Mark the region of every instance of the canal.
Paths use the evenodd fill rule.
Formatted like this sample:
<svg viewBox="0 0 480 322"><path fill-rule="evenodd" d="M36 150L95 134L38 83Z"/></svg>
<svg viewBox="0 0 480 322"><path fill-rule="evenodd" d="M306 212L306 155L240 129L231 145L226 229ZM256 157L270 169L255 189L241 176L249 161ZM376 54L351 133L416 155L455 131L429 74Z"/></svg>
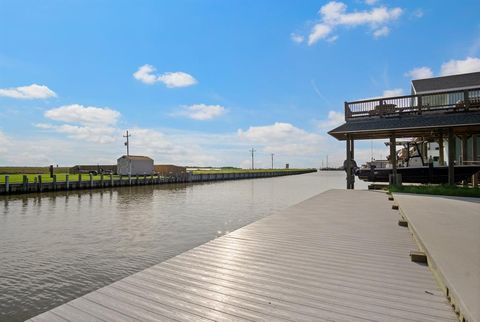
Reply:
<svg viewBox="0 0 480 322"><path fill-rule="evenodd" d="M21 321L160 262L217 237L332 188L345 188L345 172L320 172L294 176L194 184L125 187L116 189L50 193L35 195L0 197L0 321ZM358 188L366 188L366 183L356 182Z"/></svg>

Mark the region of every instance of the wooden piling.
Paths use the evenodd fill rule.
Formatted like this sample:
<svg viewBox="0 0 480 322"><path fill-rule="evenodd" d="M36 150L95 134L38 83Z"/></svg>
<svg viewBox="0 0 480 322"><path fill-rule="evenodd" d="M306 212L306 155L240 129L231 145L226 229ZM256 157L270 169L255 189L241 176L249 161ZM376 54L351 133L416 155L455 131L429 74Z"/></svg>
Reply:
<svg viewBox="0 0 480 322"><path fill-rule="evenodd" d="M28 177L25 175L23 175L23 192L26 192L24 193L28 192L28 188L29 184L28 181Z"/></svg>

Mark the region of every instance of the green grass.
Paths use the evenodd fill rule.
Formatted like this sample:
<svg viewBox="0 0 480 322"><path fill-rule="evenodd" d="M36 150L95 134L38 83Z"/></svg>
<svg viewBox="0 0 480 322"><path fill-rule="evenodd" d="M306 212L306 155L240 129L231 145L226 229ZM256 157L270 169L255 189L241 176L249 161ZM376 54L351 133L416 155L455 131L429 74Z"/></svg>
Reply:
<svg viewBox="0 0 480 322"><path fill-rule="evenodd" d="M39 172L35 173L26 173L22 172L9 174L9 172L3 172L0 175L0 184L5 184L5 176L8 175L9 177L9 182L13 184L23 182L23 175L27 176L29 183L33 183L35 179L40 175L43 183L48 183L53 181L53 180L48 173ZM314 169L257 169L253 170L237 169L223 169L219 170L203 170L193 171L193 174L211 174L242 173L265 172L287 172L303 170L316 170ZM67 172L60 173L54 172L57 178L57 182L62 182L66 181ZM69 174L69 178L70 182L78 181L79 175L77 174ZM90 179L89 174L82 174L82 181L89 181ZM92 176L94 181L101 180L101 175ZM107 175L104 175L104 180L109 180L111 176ZM114 175L114 180L118 180L120 176ZM21 168L25 170L37 169L37 168ZM0 169L6 169L5 167ZM9 168L12 170L15 168ZM42 170L44 168L38 168Z"/></svg>
<svg viewBox="0 0 480 322"><path fill-rule="evenodd" d="M247 169L237 169L233 168L235 169L231 169L209 170L195 170L191 172L194 174L220 174L241 173L248 173L267 172L286 172L299 171L316 170L314 169L253 169L255 170Z"/></svg>
<svg viewBox="0 0 480 322"><path fill-rule="evenodd" d="M29 174L25 174L27 176L29 183L33 183L35 178L38 178L39 175L42 177L42 182L46 183L48 182L52 182L54 178L51 178L49 174ZM22 183L24 174L13 174L9 174L9 182L13 184L14 183ZM66 177L67 173L56 173L57 182L62 182L66 181ZM69 174L69 181L78 181L79 177L79 174ZM90 179L89 174L82 174L81 181L89 181ZM0 175L0 184L5 184L5 175ZM102 179L100 175L95 175L97 176L93 176L93 180L97 181ZM104 175L104 180L110 180L110 175ZM119 176L113 175L115 180L119 178Z"/></svg>
<svg viewBox="0 0 480 322"><path fill-rule="evenodd" d="M49 174L49 168L48 166L46 167L0 167L0 175L11 174ZM54 167L54 173L65 174L63 173L68 173L68 172L70 168L68 167Z"/></svg>
<svg viewBox="0 0 480 322"><path fill-rule="evenodd" d="M389 189L390 192L394 192L411 193L418 194L441 195L452 196L473 197L480 198L480 188L473 188L457 186L441 185L421 185L417 186L409 185L405 185L401 186L391 186Z"/></svg>

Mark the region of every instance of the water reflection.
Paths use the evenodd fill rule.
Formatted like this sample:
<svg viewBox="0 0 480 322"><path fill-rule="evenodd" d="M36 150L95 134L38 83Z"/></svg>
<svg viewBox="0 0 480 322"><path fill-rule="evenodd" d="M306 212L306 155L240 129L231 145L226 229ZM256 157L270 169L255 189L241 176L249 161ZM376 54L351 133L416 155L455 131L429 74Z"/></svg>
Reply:
<svg viewBox="0 0 480 322"><path fill-rule="evenodd" d="M0 320L16 321L23 320L192 248L225 233L236 229L274 212L292 205L330 188L343 188L345 184L344 173L334 172L275 178L196 184L178 184L155 186L126 187L109 190L75 191L1 197L0 205Z"/></svg>

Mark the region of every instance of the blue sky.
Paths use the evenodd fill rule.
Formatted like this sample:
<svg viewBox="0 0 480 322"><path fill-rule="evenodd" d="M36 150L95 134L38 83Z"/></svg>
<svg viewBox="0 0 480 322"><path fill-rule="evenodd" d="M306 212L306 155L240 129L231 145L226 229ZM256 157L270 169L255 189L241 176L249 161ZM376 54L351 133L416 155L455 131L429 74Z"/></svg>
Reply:
<svg viewBox="0 0 480 322"><path fill-rule="evenodd" d="M278 166L288 162L293 166L320 166L328 153L331 163L340 164L344 158L344 145L327 136L326 131L336 126L342 119L343 101L392 94L408 93L410 79L480 70L480 2L471 0L455 2L433 0L407 1L358 0L337 2L329 1L137 1L0 1L0 165L31 165L95 163L113 163L124 151L122 132L128 128L132 135L131 153L150 155L160 164L249 166L249 148L257 149L257 166L270 166L270 153L274 153ZM357 160L361 162L370 158L370 141L357 144ZM386 153L381 143L375 142L374 156L379 158Z"/></svg>

